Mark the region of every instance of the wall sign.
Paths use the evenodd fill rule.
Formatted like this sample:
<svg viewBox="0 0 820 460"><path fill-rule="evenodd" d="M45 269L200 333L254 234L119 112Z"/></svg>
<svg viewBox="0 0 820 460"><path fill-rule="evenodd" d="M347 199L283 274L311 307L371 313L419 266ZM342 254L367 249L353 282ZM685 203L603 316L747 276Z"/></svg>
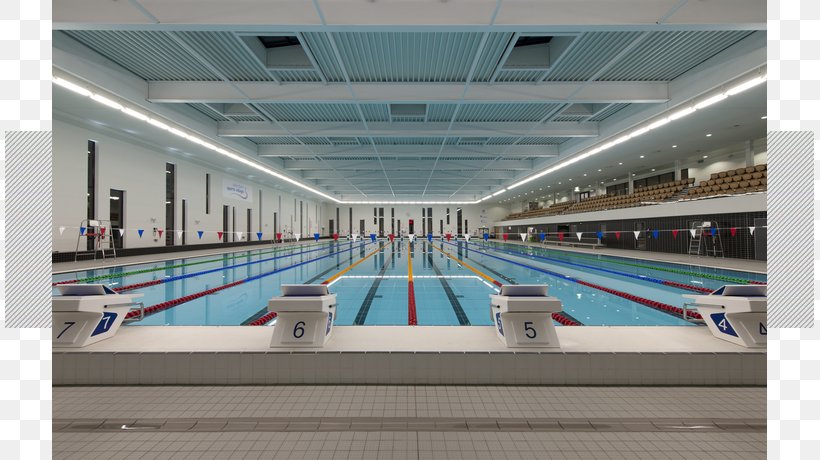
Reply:
<svg viewBox="0 0 820 460"><path fill-rule="evenodd" d="M232 180L223 179L223 197L249 202L252 202L252 195L250 187Z"/></svg>

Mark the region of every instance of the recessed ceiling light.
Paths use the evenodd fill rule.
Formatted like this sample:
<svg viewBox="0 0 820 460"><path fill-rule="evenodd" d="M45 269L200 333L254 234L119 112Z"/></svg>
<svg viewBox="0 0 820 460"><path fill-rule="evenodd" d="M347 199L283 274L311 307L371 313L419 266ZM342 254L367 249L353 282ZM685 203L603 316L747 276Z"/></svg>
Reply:
<svg viewBox="0 0 820 460"><path fill-rule="evenodd" d="M704 159L708 158L708 155L704 155L703 157Z"/></svg>
<svg viewBox="0 0 820 460"><path fill-rule="evenodd" d="M673 145L672 148L677 148L677 145Z"/></svg>
<svg viewBox="0 0 820 460"><path fill-rule="evenodd" d="M641 160L642 159L646 157L644 155L640 155Z"/></svg>
<svg viewBox="0 0 820 460"><path fill-rule="evenodd" d="M635 175L637 174L633 173L632 176L635 177Z"/></svg>
<svg viewBox="0 0 820 460"><path fill-rule="evenodd" d="M561 185L562 183L563 182L558 182L558 185Z"/></svg>
<svg viewBox="0 0 820 460"><path fill-rule="evenodd" d="M570 181L574 180L570 178L569 181Z"/></svg>
<svg viewBox="0 0 820 460"><path fill-rule="evenodd" d="M601 172L602 170L603 169L598 169L598 172Z"/></svg>
<svg viewBox="0 0 820 460"><path fill-rule="evenodd" d="M617 163L620 165L623 165L623 163L621 162Z"/></svg>
<svg viewBox="0 0 820 460"><path fill-rule="evenodd" d="M651 171L654 172L655 172L655 171L654 167Z"/></svg>
<svg viewBox="0 0 820 460"><path fill-rule="evenodd" d="M767 115L766 117L765 115L760 118L762 119L767 119Z"/></svg>
<svg viewBox="0 0 820 460"><path fill-rule="evenodd" d="M713 134L709 133L705 136L707 137L711 137L712 135Z"/></svg>
<svg viewBox="0 0 820 460"><path fill-rule="evenodd" d="M587 175L588 174L584 173L583 176L586 177Z"/></svg>

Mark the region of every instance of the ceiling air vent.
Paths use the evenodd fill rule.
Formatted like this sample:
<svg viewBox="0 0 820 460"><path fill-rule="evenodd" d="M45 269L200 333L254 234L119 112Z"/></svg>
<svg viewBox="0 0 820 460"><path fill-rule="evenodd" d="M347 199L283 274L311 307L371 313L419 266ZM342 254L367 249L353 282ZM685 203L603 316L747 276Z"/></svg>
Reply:
<svg viewBox="0 0 820 460"><path fill-rule="evenodd" d="M535 34L522 34L518 38L507 58L502 65L502 70L548 70L558 59L575 37L576 36L555 36Z"/></svg>
<svg viewBox="0 0 820 460"><path fill-rule="evenodd" d="M392 121L425 121L427 109L427 104L390 104L390 115Z"/></svg>
<svg viewBox="0 0 820 460"><path fill-rule="evenodd" d="M254 36L246 35L241 38L247 46L263 64L269 70L298 70L315 69L298 38L294 35L266 35Z"/></svg>

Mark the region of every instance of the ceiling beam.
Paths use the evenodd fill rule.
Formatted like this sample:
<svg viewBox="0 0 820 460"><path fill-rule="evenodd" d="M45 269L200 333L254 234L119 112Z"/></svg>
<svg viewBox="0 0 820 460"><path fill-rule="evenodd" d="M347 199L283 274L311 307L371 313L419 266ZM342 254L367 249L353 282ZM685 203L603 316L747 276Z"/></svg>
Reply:
<svg viewBox="0 0 820 460"><path fill-rule="evenodd" d="M444 137L448 132L449 123L415 123L411 122L369 123L369 130L357 122L348 123L326 122L281 122L277 124L266 122L220 122L218 127L219 135L223 137L256 137L303 136L363 137L367 136L378 137ZM545 123L531 129L528 125L521 123L496 122L486 123L455 123L447 135L454 137L592 137L598 136L598 124L593 122L553 122Z"/></svg>
<svg viewBox="0 0 820 460"><path fill-rule="evenodd" d="M281 85L271 82L236 82L186 81L148 81L148 101L157 103L356 103L346 84L296 83ZM644 82L615 81L590 83L579 90L580 82L548 82L536 85L508 84L472 84L467 90L463 100L463 104L512 102L529 103L660 103L669 100L667 84L662 82ZM452 83L350 83L360 103L458 103L464 91L464 84Z"/></svg>
<svg viewBox="0 0 820 460"><path fill-rule="evenodd" d="M329 160L321 162L313 160L286 160L282 161L285 169L292 170L327 170L331 168L339 170L351 170L355 171L366 170L381 171L381 167L375 162L370 161L356 162L341 160ZM421 162L417 161L391 160L384 161L387 170L402 170L429 171L432 164L433 158L429 161ZM497 163L496 170L532 171L533 160L505 160ZM476 165L467 166L449 161L436 166L440 170L453 170L460 171L481 169Z"/></svg>
<svg viewBox="0 0 820 460"><path fill-rule="evenodd" d="M322 145L311 145L309 150L301 145L285 145L259 144L258 149L258 155L264 157L283 157L305 155L374 155L371 146L347 145L340 146ZM446 145L442 151L443 156L497 155L507 146L503 145ZM379 154L384 155L412 155L438 154L439 145L379 145ZM551 157L558 155L558 145L516 145L510 147L504 155L512 157L518 156Z"/></svg>

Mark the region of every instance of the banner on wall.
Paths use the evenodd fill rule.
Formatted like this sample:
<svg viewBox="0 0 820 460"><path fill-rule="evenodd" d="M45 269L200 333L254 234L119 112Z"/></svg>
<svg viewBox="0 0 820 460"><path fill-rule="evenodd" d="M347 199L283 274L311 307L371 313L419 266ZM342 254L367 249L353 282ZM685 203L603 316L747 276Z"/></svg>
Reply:
<svg viewBox="0 0 820 460"><path fill-rule="evenodd" d="M228 179L223 179L223 187L222 189L224 197L248 202L252 202L252 195L250 187L244 184Z"/></svg>

